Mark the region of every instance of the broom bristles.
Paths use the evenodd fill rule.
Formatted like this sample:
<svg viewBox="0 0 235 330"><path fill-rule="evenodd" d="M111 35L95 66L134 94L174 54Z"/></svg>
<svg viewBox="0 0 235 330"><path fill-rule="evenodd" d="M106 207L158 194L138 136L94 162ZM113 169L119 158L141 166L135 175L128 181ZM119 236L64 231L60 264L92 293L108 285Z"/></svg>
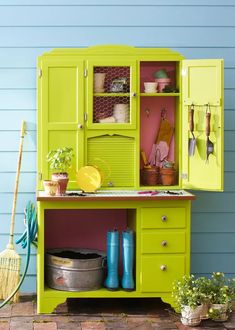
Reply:
<svg viewBox="0 0 235 330"><path fill-rule="evenodd" d="M5 299L9 297L11 293L15 290L20 280L20 257L14 249L6 249L0 253L0 299ZM11 301L16 302L18 301L19 297L19 293L17 292L11 299Z"/></svg>

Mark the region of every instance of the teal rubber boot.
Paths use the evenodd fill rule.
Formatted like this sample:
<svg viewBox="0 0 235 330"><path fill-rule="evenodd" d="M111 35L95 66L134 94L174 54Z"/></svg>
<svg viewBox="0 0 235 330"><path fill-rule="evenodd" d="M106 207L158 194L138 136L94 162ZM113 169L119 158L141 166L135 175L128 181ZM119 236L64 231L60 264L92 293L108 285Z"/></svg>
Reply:
<svg viewBox="0 0 235 330"><path fill-rule="evenodd" d="M134 256L134 234L132 230L127 230L122 233L122 250L123 256L122 254L123 260L123 274L121 283L124 290L130 291L134 290L135 285L134 282L133 274Z"/></svg>
<svg viewBox="0 0 235 330"><path fill-rule="evenodd" d="M119 253L119 234L117 230L113 230L115 231L108 231L107 234L107 276L104 283L105 287L110 290L117 290L119 287L118 271Z"/></svg>

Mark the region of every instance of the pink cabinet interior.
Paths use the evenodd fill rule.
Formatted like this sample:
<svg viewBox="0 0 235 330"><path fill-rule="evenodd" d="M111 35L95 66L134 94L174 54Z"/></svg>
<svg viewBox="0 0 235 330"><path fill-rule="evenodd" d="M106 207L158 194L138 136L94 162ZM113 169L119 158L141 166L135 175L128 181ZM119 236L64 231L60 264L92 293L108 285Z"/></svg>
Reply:
<svg viewBox="0 0 235 330"><path fill-rule="evenodd" d="M168 121L173 130L170 141L168 146L169 150L166 159L167 160L175 163L175 167L178 168L178 159L177 155L179 142L177 141L179 134L174 134L179 125L178 121L179 117L178 113L179 83L176 78L178 76L179 64L178 62L157 62L151 61L149 62L141 62L140 65L140 120L140 149L144 151L148 161L149 159L153 145L157 140L163 118ZM144 84L146 82L155 82L154 73L160 70L164 70L170 80L169 85L176 90L170 93L164 92L160 94L158 90L154 93L146 94ZM140 166L141 171L143 168L143 161L141 157ZM160 167L162 167L162 162L158 163ZM177 177L175 184L179 183Z"/></svg>

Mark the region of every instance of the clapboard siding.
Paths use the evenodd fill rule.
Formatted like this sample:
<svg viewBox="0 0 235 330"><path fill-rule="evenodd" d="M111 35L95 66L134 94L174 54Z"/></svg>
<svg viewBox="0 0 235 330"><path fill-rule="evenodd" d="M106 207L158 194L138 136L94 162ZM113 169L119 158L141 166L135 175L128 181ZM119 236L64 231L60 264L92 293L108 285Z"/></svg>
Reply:
<svg viewBox="0 0 235 330"><path fill-rule="evenodd" d="M193 212L192 217L193 217L192 226L192 230L193 234L196 233L234 233L235 231L234 221L235 217L235 212L225 212L227 213L221 212L223 213L213 212L207 213L202 210L202 212ZM234 242L234 238L233 236L233 240Z"/></svg>
<svg viewBox="0 0 235 330"><path fill-rule="evenodd" d="M14 172L15 174L16 169L18 156L18 152L14 151L2 151L1 149L0 154L0 160L1 158L0 165L0 172L3 173ZM24 149L23 154L21 167L21 171L28 172L35 172L36 168L36 158L35 151L26 151L24 146L23 151ZM0 211L1 213L1 209L0 207ZM24 118L23 115L22 118ZM27 124L28 126L28 121Z"/></svg>
<svg viewBox="0 0 235 330"><path fill-rule="evenodd" d="M36 172L30 172L25 173L21 171L19 183L19 192L23 192L32 193L35 191L36 179ZM15 180L15 174L14 172L12 173L8 173L7 175L4 173L0 173L0 193L11 192L14 190Z"/></svg>
<svg viewBox="0 0 235 330"><path fill-rule="evenodd" d="M216 272L221 271L221 270L227 274L232 274L234 278L234 274L235 254L233 253L196 253L192 252L191 268L191 272L200 275L201 273L208 274L212 272L212 271Z"/></svg>
<svg viewBox="0 0 235 330"><path fill-rule="evenodd" d="M223 271L230 276L235 276L235 221L235 128L235 27L234 23L235 11L235 4L233 0L175 0L163 1L157 0L39 0L35 1L25 0L1 0L0 7L0 160L0 250L4 249L8 239L9 227L13 196L13 190L18 153L21 120L26 119L28 132L25 139L17 207L15 231L17 237L24 231L23 210L28 200L35 202L36 160L36 57L55 47L84 47L100 44L125 44L140 47L163 47L172 48L182 53L187 59L200 58L224 58L225 72L225 182L224 193L196 192L197 199L192 206L192 256L191 269L193 273L200 275L209 274L213 271ZM33 250L28 274L21 290L31 292L36 290L36 263L35 250ZM25 262L25 251L17 245L17 250L22 256L22 270Z"/></svg>
<svg viewBox="0 0 235 330"><path fill-rule="evenodd" d="M235 46L235 41L234 37L235 31L235 27L186 27L163 27L159 26L143 27L136 26L136 27L121 26L107 27L103 26L67 27L54 26L52 27L0 27L1 31L0 38L0 47L6 46L9 47L25 47L29 44L34 47L68 47L85 46L95 44L133 44L133 40L138 40L138 45L144 47L168 47L172 48L178 46L185 47L189 44L195 47L215 47L219 44L222 47L228 47ZM95 30L95 39L94 37Z"/></svg>
<svg viewBox="0 0 235 330"><path fill-rule="evenodd" d="M101 6L98 4L87 6L63 6L31 6L13 7L5 6L1 8L0 17L1 26L27 27L58 26L77 26L81 27L100 26L126 26L128 27L133 26L137 27L150 26L179 26L179 21L181 26L187 27L210 26L232 26L234 22L234 17L233 12L230 7L225 7L217 6L205 8L205 6L197 7L197 15L191 15L192 11L192 7L188 6L160 6L156 4L149 6L128 5L122 6L118 5L111 5ZM209 13L210 19L207 18ZM24 14L27 10L27 15ZM115 15L112 14L115 10ZM37 13L40 12L40 17ZM21 19L23 15L24 20ZM104 18L105 11L105 20Z"/></svg>

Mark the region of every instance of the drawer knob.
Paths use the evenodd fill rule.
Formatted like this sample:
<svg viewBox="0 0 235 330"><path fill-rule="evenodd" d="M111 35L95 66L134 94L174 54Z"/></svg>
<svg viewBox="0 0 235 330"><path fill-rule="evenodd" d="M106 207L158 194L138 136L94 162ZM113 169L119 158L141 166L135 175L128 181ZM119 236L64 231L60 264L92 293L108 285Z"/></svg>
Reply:
<svg viewBox="0 0 235 330"><path fill-rule="evenodd" d="M167 267L166 265L161 265L160 267L161 271L166 271Z"/></svg>
<svg viewBox="0 0 235 330"><path fill-rule="evenodd" d="M164 239L161 243L161 244L163 247L167 246L167 241L165 240Z"/></svg>
<svg viewBox="0 0 235 330"><path fill-rule="evenodd" d="M161 219L163 222L167 221L167 216L166 215L162 215Z"/></svg>

